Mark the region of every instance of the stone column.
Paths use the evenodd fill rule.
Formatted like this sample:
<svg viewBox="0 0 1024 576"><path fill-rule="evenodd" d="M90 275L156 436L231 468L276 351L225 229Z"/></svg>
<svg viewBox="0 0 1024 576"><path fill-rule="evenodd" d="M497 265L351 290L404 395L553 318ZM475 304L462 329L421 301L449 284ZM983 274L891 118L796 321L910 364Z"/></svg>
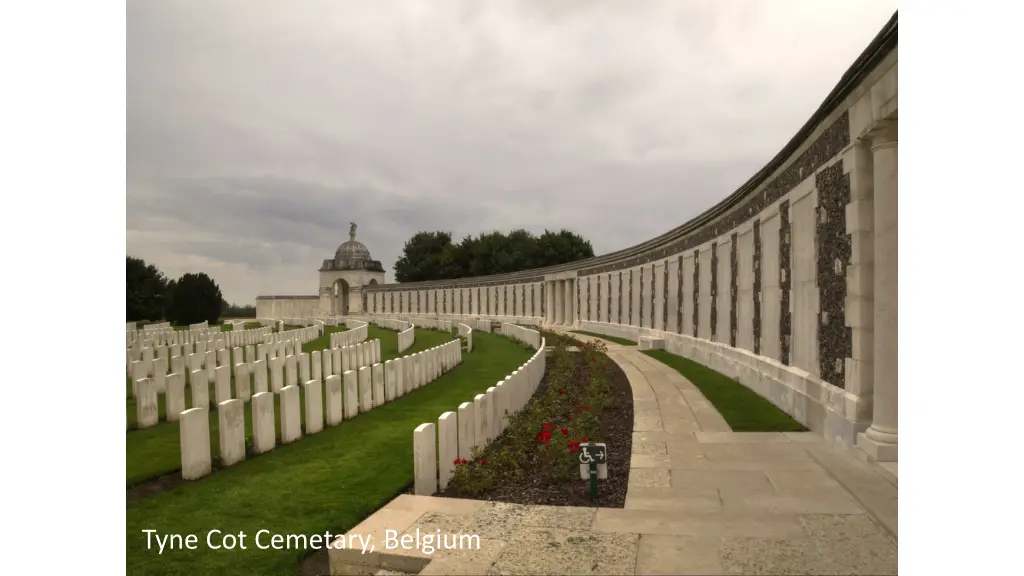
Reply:
<svg viewBox="0 0 1024 576"><path fill-rule="evenodd" d="M564 324L569 327L573 326L575 318L574 316L575 300L574 285L575 281L571 279L567 279L565 282L565 289L564 293L566 302L565 309L566 312L564 320Z"/></svg>
<svg viewBox="0 0 1024 576"><path fill-rule="evenodd" d="M897 461L898 419L898 281L898 133L896 120L885 120L870 133L873 162L874 212L874 276L873 393L872 424L867 431L859 435L858 446L870 456L881 462Z"/></svg>
<svg viewBox="0 0 1024 576"><path fill-rule="evenodd" d="M563 321L564 293L562 281L556 279L553 283L554 305L554 315L553 324L560 325Z"/></svg>
<svg viewBox="0 0 1024 576"><path fill-rule="evenodd" d="M555 283L550 281L545 281L544 286L544 322L549 325L550 325L555 323Z"/></svg>

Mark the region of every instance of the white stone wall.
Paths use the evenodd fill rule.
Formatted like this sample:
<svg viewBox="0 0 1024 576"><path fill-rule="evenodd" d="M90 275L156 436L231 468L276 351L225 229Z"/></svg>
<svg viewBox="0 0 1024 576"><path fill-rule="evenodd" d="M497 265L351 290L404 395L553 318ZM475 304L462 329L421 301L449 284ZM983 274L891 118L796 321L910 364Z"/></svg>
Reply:
<svg viewBox="0 0 1024 576"><path fill-rule="evenodd" d="M319 316L328 312L321 311L321 300L317 297L288 298L284 297L272 297L268 298L256 298L257 317L264 318L287 317L295 317L306 318Z"/></svg>

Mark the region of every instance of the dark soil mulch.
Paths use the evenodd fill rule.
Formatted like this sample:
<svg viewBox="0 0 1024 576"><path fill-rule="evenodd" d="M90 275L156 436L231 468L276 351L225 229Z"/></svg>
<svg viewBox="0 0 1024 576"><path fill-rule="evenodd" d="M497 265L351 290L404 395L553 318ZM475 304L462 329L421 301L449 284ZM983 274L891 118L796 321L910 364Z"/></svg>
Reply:
<svg viewBox="0 0 1024 576"><path fill-rule="evenodd" d="M620 508L624 507L630 467L633 424L633 410L632 395L628 380L621 368L613 362L609 362L611 390L620 403L615 407L604 410L601 415L601 424L608 450L608 479L599 481L599 494L597 502L592 502L589 493L589 482L575 478L563 484L553 485L536 473L535 462L523 462L522 476L501 478L491 490L474 496L462 496L452 485L437 495L442 497L465 498L520 504ZM485 449L484 458L493 450L498 449L507 441L508 431ZM554 362L549 362L548 369L538 389L537 396L547 387L549 374ZM584 378L583 359L580 355L574 379ZM549 344L555 335L544 333ZM566 344L575 345L573 341L560 337Z"/></svg>

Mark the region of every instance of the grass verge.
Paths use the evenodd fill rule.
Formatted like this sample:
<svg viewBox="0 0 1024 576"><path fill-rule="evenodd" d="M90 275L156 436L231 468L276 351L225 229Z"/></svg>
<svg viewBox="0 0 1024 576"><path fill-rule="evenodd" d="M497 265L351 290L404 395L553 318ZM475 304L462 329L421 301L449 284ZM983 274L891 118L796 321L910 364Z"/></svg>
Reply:
<svg viewBox="0 0 1024 576"><path fill-rule="evenodd" d="M737 432L777 432L806 431L807 429L769 401L741 383L705 366L683 357L661 350L647 350L643 353L673 368L696 386L707 399L718 411L733 430Z"/></svg>
<svg viewBox="0 0 1024 576"><path fill-rule="evenodd" d="M131 486L181 469L179 423L162 420L158 425L148 428L132 430L126 434L126 486ZM380 339L382 361L399 357L397 350L397 332L369 326L369 340ZM415 345L403 355L421 351L451 341L452 335L445 333L417 328ZM217 455L219 451L219 417L215 407L209 411L209 420L212 454ZM307 353L329 347L329 333L343 329L328 328L324 336L303 345L303 351ZM127 399L127 418L130 425L136 422L135 399ZM279 397L275 397L275 416L277 433L280 438L280 420ZM157 395L161 420L165 417L165 395ZM211 403L215 397L215 382L208 382ZM186 385L186 406L191 406L190 388ZM246 417L246 434L251 436L251 419ZM300 386L300 406L304 406L304 394ZM304 409L300 414L304 430ZM234 382L232 373L233 397L237 397L234 388ZM130 393L130 378L127 386Z"/></svg>
<svg viewBox="0 0 1024 576"><path fill-rule="evenodd" d="M412 431L419 423L434 422L440 415L493 385L527 360L531 351L501 336L482 333L474 336L474 353L464 355L462 364L436 381L401 398L320 433L196 481L140 501L127 503L127 573L137 576L215 574L221 575L274 576L292 573L307 549L259 550L254 540L258 531L267 529L272 534L343 534L412 482ZM156 530L158 534L196 534L198 549L158 553L158 549L147 549L146 529ZM214 528L232 534L245 533L247 550L211 550L206 544L207 533ZM417 329L417 347L431 331ZM263 545L268 544L268 534L261 535Z"/></svg>
<svg viewBox="0 0 1024 576"><path fill-rule="evenodd" d="M574 333L598 338L626 346L636 346L637 342L623 338L585 331L571 331Z"/></svg>

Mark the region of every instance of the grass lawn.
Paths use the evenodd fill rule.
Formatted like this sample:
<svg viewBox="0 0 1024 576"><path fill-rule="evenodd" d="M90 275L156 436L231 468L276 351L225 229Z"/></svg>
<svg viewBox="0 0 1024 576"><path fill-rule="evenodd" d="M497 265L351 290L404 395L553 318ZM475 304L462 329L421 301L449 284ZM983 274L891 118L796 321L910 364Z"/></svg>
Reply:
<svg viewBox="0 0 1024 576"><path fill-rule="evenodd" d="M436 421L443 412L450 411L492 386L528 359L532 351L500 336L481 333L474 335L474 352L464 355L462 364L436 381L405 396L324 431L212 475L140 501L127 504L127 573L135 576L216 574L220 575L275 576L293 573L305 550L259 550L255 544L255 533L263 528L274 534L343 534L397 494L405 490L413 480L412 433L417 424ZM164 552L146 548L144 529L155 529L160 534L196 534L199 543L196 550ZM226 533L246 533L247 550L210 550L206 545L206 534L214 528ZM417 349L425 343L432 331L416 329Z"/></svg>
<svg viewBox="0 0 1024 576"><path fill-rule="evenodd" d="M180 469L180 440L178 422L165 422L165 395L158 395L161 423L149 428L132 430L126 434L126 485L130 486ZM399 357L397 350L397 332L382 329L371 326L369 330L370 340L380 339L382 359L387 360ZM416 329L416 343L406 354L415 353L451 340L452 336L446 333L420 329ZM219 420L217 410L213 407L209 413L212 455L216 456L219 452ZM324 336L303 345L303 351L307 353L326 349L329 344L329 334L333 331L342 331L344 328L328 328ZM128 399L126 411L129 425L134 425L136 421L135 399ZM279 397L275 397L275 417L277 434L280 439L280 420ZM304 393L300 386L300 404L303 408L300 412L304 430ZM211 381L208 386L211 403L215 401L215 384ZM186 407L191 405L190 387L186 386ZM251 435L251 419L246 417L246 433ZM232 372L232 396L236 397ZM131 386L129 378L127 388L130 394Z"/></svg>
<svg viewBox="0 0 1024 576"><path fill-rule="evenodd" d="M718 411L733 430L737 432L774 432L807 431L805 427L775 406L769 401L739 382L694 361L660 350L647 350L643 353L671 367L693 383Z"/></svg>
<svg viewBox="0 0 1024 576"><path fill-rule="evenodd" d="M636 346L637 342L626 339L613 336L610 336L592 332L584 331L570 331L573 333L599 338L622 345L629 346Z"/></svg>

